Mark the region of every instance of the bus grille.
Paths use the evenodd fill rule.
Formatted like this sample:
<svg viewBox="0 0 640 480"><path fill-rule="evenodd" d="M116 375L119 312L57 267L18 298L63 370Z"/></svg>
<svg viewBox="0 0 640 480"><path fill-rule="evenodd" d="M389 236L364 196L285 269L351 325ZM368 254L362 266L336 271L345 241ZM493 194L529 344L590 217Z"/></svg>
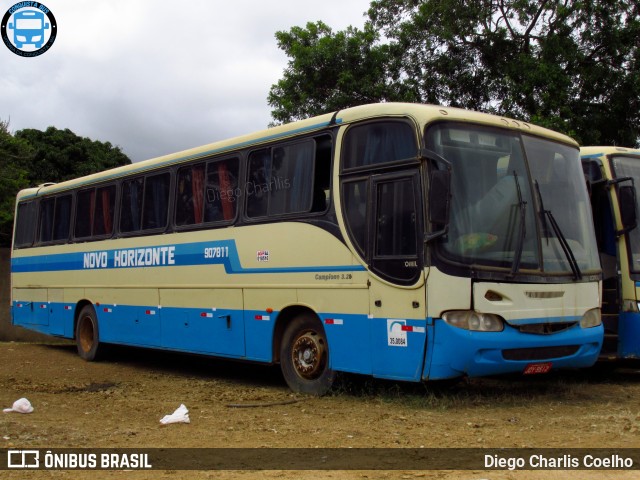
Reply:
<svg viewBox="0 0 640 480"><path fill-rule="evenodd" d="M566 330L575 326L578 322L571 322L567 323L542 323L522 325L517 326L518 330L522 333L536 334L545 335L552 334Z"/></svg>
<svg viewBox="0 0 640 480"><path fill-rule="evenodd" d="M524 361L535 360L541 360L566 357L574 354L579 350L580 346L578 345L567 345L569 346L546 347L514 349L507 349L502 351L503 358L506 360Z"/></svg>

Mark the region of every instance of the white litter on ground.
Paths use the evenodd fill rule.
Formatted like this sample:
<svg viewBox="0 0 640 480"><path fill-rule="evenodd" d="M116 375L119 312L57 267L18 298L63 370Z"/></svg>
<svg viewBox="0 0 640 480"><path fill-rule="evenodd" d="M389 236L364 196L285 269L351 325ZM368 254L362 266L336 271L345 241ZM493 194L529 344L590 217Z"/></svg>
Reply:
<svg viewBox="0 0 640 480"><path fill-rule="evenodd" d="M182 404L170 415L165 415L160 421L161 424L182 423L190 423L190 419L188 414L188 410L184 404Z"/></svg>
<svg viewBox="0 0 640 480"><path fill-rule="evenodd" d="M6 408L2 410L5 413L15 412L24 414L33 413L34 409L29 400L25 398L20 398L14 402L12 408Z"/></svg>

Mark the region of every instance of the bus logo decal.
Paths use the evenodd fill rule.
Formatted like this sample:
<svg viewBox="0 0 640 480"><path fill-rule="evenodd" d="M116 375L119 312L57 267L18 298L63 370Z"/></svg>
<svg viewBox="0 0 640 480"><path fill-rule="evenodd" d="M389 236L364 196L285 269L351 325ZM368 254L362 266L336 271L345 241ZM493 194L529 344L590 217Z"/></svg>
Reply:
<svg viewBox="0 0 640 480"><path fill-rule="evenodd" d="M0 33L5 44L10 51L19 56L26 57L34 57L45 53L53 44L57 35L57 23L53 14L44 4L28 1L16 3L6 11L2 19Z"/></svg>
<svg viewBox="0 0 640 480"><path fill-rule="evenodd" d="M407 347L408 343L407 342L406 320L392 319L387 319L387 328L388 346L399 347Z"/></svg>

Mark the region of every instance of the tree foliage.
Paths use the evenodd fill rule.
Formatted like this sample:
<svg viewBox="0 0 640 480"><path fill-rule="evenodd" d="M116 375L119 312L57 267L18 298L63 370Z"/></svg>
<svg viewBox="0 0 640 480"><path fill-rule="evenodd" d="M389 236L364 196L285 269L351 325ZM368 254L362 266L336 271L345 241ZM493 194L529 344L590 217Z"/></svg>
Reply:
<svg viewBox="0 0 640 480"><path fill-rule="evenodd" d="M402 93L393 90L392 85L387 81L386 62L389 55L388 46L378 43L378 35L370 24L365 25L364 31L350 26L344 31L333 33L330 27L321 22L307 23L306 28L294 27L288 32L281 31L276 33L278 45L291 59L282 79L271 88L268 99L269 104L273 107L272 116L277 123L283 123L338 109L365 103L397 99Z"/></svg>
<svg viewBox="0 0 640 480"><path fill-rule="evenodd" d="M7 246L11 243L16 193L21 189L49 182L55 183L131 163L130 159L117 147L112 146L109 142L103 143L78 136L68 129L62 130L50 127L45 131L30 129L21 130L11 135L8 122L0 121L0 188L0 246Z"/></svg>
<svg viewBox="0 0 640 480"><path fill-rule="evenodd" d="M293 28L290 33L278 32L278 39L289 39L281 47L291 59L282 80L272 87L268 102L274 107L273 118L279 121L294 120L304 114L316 114L364 102L341 87L338 68L346 57L352 78L350 84L358 91L368 92L367 101L409 101L457 106L521 118L570 134L585 144L637 145L640 135L640 3L629 0L373 0L364 29L368 36L350 27L346 32L322 31L318 41L302 45L302 40L312 34L309 23L307 29ZM360 44L361 58L346 56L356 48L347 49L337 40L350 32L352 41ZM317 63L314 75L305 75L313 66L313 55L332 55L340 60Z"/></svg>

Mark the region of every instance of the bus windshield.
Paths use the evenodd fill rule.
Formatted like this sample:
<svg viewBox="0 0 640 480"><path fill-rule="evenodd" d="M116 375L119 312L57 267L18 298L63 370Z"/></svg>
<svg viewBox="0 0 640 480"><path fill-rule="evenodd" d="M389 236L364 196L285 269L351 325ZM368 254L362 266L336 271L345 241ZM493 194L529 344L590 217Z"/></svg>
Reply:
<svg viewBox="0 0 640 480"><path fill-rule="evenodd" d="M522 271L572 275L579 279L582 272L600 270L594 234L589 227L591 212L577 148L505 130L468 125L442 123L427 130L426 146L452 163L452 201L449 233L442 241L441 253L447 261L484 268L509 269L513 275Z"/></svg>
<svg viewBox="0 0 640 480"><path fill-rule="evenodd" d="M616 178L630 177L633 179L636 190L640 184L640 157L615 156L612 160ZM630 268L633 272L640 272L640 228L635 228L628 233L629 245L632 255Z"/></svg>

